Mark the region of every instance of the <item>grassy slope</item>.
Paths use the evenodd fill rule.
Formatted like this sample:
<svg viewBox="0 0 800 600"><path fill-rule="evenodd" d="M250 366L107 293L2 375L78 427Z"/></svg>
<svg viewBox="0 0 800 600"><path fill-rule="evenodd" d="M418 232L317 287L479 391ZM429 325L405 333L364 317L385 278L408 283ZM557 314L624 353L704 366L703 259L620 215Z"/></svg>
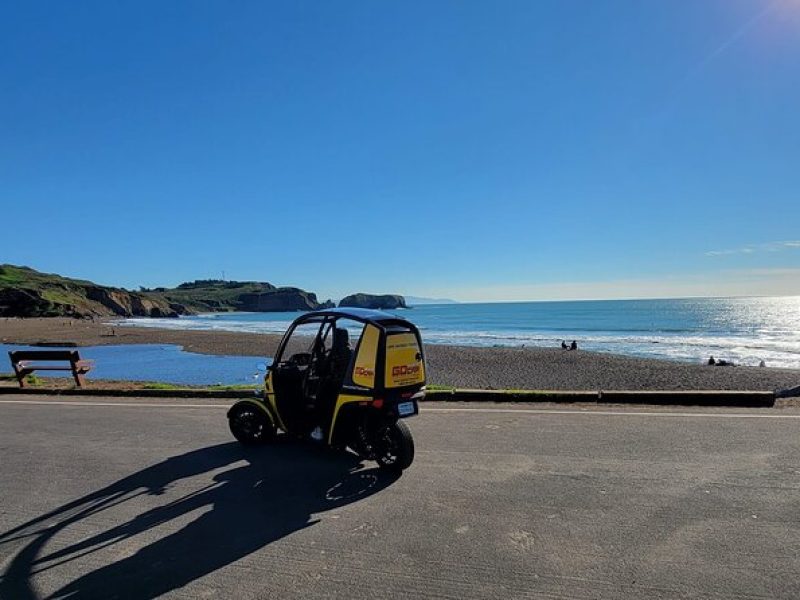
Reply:
<svg viewBox="0 0 800 600"><path fill-rule="evenodd" d="M85 313L92 313L91 308L98 304L86 297L86 288L91 287L103 287L88 281L68 278L55 274L42 273L29 268L11 265L0 265L0 289L16 289L29 290L37 294L53 306L44 310L40 316L54 316L65 313L60 306L73 306ZM275 291L277 287L265 282L235 282L212 280L206 280L182 284L175 288L160 288L138 292L142 296L182 305L192 312L211 312L239 310L243 307L239 297L244 294L255 294Z"/></svg>
<svg viewBox="0 0 800 600"><path fill-rule="evenodd" d="M0 266L0 288L16 288L23 287L28 289L41 290L54 287L68 289L94 285L91 281L66 278L56 274L43 273L26 267L5 264Z"/></svg>
<svg viewBox="0 0 800 600"><path fill-rule="evenodd" d="M248 282L220 282L208 281L195 284L186 284L177 288L161 288L157 291L145 291L143 295L185 305L192 311L234 310L239 306L238 297L244 293L262 293L276 289L270 283ZM68 278L55 274L44 273L25 267L10 265L0 265L0 289L9 288L31 290L40 293L42 297L53 303L85 306L93 302L86 298L86 287L104 287L89 281Z"/></svg>
<svg viewBox="0 0 800 600"><path fill-rule="evenodd" d="M55 314L61 314L56 305L70 305L82 309L90 308L95 303L86 297L85 287L96 285L89 281L67 278L56 274L42 273L30 268L4 264L0 266L0 289L24 289L40 294L42 298L50 303Z"/></svg>
<svg viewBox="0 0 800 600"><path fill-rule="evenodd" d="M165 289L159 288L158 290L147 294L159 294L171 302L177 302L196 312L206 312L224 310L237 310L241 304L238 299L241 294L252 293L262 293L275 290L275 287L268 283L252 282L234 282L208 281L195 284L184 284L176 288Z"/></svg>

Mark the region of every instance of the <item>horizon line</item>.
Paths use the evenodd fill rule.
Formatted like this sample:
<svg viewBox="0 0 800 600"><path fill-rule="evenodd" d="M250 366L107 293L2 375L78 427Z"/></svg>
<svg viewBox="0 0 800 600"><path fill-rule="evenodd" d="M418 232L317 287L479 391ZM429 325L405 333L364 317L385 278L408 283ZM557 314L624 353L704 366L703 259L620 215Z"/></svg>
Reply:
<svg viewBox="0 0 800 600"><path fill-rule="evenodd" d="M549 299L511 300L489 300L479 301L471 300L467 301L455 300L445 303L426 303L423 305L445 305L453 303L458 304L517 304L536 303L559 302L602 302L625 301L650 300L682 300L705 299L736 299L759 298L800 298L800 294L766 294L762 295L752 294L746 295L720 295L674 296L640 297L600 298L571 298Z"/></svg>

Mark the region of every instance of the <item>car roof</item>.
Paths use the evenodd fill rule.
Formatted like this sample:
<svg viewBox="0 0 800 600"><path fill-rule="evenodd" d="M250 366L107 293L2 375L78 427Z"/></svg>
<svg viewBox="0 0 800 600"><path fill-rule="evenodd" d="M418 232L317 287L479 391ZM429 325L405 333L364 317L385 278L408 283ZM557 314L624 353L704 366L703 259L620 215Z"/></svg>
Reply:
<svg viewBox="0 0 800 600"><path fill-rule="evenodd" d="M404 320L407 319L379 310L349 307L340 307L313 311L305 314L302 318L309 318L315 316L324 316L347 317L366 322L376 322Z"/></svg>

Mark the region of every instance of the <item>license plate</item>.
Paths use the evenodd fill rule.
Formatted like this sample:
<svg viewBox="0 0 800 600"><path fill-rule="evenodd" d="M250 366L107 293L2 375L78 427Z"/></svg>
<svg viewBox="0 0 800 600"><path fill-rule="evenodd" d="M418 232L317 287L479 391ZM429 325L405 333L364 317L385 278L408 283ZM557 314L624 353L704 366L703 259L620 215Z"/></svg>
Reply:
<svg viewBox="0 0 800 600"><path fill-rule="evenodd" d="M414 402L405 402L398 404L397 408L399 416L401 417L415 414L416 411Z"/></svg>

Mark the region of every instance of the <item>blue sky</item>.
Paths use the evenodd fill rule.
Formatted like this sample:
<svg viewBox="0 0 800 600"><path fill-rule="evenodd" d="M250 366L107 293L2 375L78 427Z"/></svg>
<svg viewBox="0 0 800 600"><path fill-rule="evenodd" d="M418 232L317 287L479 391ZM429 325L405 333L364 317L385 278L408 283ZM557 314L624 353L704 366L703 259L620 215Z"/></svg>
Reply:
<svg viewBox="0 0 800 600"><path fill-rule="evenodd" d="M596 1L445 2L103 2L5 2L0 10L0 193L6 223L0 241L0 260L115 285L173 285L185 280L221 276L300 286L334 298L354 291L393 292L471 300L499 300L800 293L800 1L700 0L689 2Z"/></svg>

